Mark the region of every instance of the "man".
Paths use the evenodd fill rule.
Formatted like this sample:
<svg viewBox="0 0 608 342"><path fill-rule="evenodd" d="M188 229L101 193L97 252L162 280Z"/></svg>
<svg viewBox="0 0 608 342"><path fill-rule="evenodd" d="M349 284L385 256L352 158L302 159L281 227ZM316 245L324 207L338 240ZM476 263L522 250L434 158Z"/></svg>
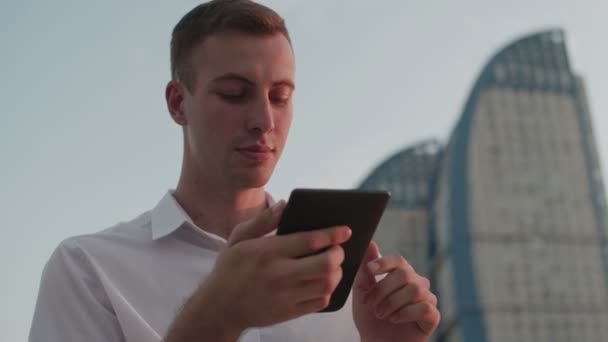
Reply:
<svg viewBox="0 0 608 342"><path fill-rule="evenodd" d="M171 117L183 129L184 145L182 171L176 190L168 192L155 208L132 220L95 234L69 238L60 244L45 267L29 341L237 341L420 341L424 341L433 333L439 321L435 297L429 290L429 280L420 277L401 256L380 257L377 246L371 243L355 280L351 297L344 309L333 313L315 313L327 306L331 294L341 278L341 263L345 255L340 244L348 240L351 233L348 227L329 227L325 230L281 236L272 235L284 207L284 201L275 202L264 190L284 147L292 117L292 95L295 88L293 50L283 20L272 10L247 0L215 0L197 7L183 17L173 31L171 50L172 79L166 87L166 100ZM384 274L384 278L377 282L375 276ZM324 253L311 253L325 248Z"/></svg>

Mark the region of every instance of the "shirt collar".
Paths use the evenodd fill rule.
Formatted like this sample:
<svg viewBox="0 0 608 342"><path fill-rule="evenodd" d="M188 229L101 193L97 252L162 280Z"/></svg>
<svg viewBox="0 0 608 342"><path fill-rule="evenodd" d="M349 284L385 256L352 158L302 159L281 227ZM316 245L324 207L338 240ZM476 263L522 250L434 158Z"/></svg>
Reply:
<svg viewBox="0 0 608 342"><path fill-rule="evenodd" d="M152 210L151 215L151 222L152 236L153 240L157 240L171 234L183 225L187 223L196 228L196 226L190 217L183 208L177 201L173 195L173 190L169 190ZM270 194L266 192L266 198L267 206L272 206L276 202ZM203 232L209 234L211 233Z"/></svg>
<svg viewBox="0 0 608 342"><path fill-rule="evenodd" d="M151 213L152 237L154 241L170 234L187 222L194 225L193 221L175 199L171 191L168 191L154 208Z"/></svg>

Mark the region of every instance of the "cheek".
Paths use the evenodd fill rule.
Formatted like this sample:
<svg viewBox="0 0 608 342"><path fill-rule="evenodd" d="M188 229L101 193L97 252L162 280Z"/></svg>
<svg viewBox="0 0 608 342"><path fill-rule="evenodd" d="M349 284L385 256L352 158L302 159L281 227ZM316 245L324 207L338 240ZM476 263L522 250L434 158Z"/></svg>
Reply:
<svg viewBox="0 0 608 342"><path fill-rule="evenodd" d="M234 118L238 118L238 115L234 115L228 106L216 102L218 101L214 99L210 99L205 107L199 111L197 122L196 129L208 136L208 139L217 140L227 133L235 125Z"/></svg>
<svg viewBox="0 0 608 342"><path fill-rule="evenodd" d="M291 126L292 120L292 116L291 111L288 113L283 113L276 119L275 120L276 129L280 136L282 136L284 140L287 136L289 132Z"/></svg>
<svg viewBox="0 0 608 342"><path fill-rule="evenodd" d="M206 111L200 110L200 111L192 113L188 123L189 140L198 155L208 155L213 152L213 148L215 148L222 142L217 140L221 137L221 133L223 130L220 122L216 119L216 115L211 111L205 110Z"/></svg>

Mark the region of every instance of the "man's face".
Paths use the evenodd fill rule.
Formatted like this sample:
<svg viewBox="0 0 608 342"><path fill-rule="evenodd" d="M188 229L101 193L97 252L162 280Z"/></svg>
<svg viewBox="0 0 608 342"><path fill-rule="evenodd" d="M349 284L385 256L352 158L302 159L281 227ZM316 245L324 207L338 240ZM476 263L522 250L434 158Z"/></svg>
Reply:
<svg viewBox="0 0 608 342"><path fill-rule="evenodd" d="M237 189L260 187L267 183L283 150L292 120L292 95L294 88L295 61L290 44L282 34L262 36L231 32L225 32L210 35L194 50L191 61L197 79L191 92L185 91L183 102L183 111L188 123L184 126L187 148L196 173L206 181Z"/></svg>

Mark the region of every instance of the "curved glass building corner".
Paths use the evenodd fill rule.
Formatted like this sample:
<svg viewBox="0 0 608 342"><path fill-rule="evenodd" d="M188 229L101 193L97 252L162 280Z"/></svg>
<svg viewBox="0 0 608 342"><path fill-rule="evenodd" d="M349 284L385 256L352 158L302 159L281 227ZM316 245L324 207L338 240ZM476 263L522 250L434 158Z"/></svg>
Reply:
<svg viewBox="0 0 608 342"><path fill-rule="evenodd" d="M372 171L359 187L360 189L375 190L386 190L391 192L391 198L373 239L378 243L383 254L399 253L405 257L420 274L428 274L429 268L428 258L430 237L428 228L430 217L428 209L431 196L431 181L438 168L442 152L441 144L436 140L427 140L400 151L387 159Z"/></svg>
<svg viewBox="0 0 608 342"><path fill-rule="evenodd" d="M562 30L549 30L522 38L504 48L489 61L476 82L447 146L431 207L435 237L431 277L435 279L442 312L442 323L437 336L439 341L608 341L608 299L606 239L607 234L605 197L587 102L581 80L571 69Z"/></svg>

